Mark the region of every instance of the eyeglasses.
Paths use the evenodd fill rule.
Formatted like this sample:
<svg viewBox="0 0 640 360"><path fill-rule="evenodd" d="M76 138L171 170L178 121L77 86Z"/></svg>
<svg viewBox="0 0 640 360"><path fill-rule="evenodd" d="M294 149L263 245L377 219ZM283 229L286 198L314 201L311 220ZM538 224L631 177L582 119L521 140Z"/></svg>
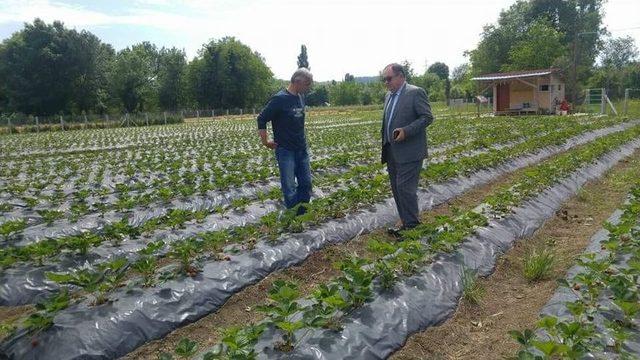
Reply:
<svg viewBox="0 0 640 360"><path fill-rule="evenodd" d="M392 76L383 77L382 79L385 84L386 83L390 82L396 75L394 75Z"/></svg>

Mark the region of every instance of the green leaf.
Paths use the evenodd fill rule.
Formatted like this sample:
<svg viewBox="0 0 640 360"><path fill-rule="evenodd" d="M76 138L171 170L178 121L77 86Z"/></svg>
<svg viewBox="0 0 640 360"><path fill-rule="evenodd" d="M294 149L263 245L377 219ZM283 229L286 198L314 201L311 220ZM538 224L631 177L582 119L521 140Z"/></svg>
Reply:
<svg viewBox="0 0 640 360"><path fill-rule="evenodd" d="M195 355L196 352L198 347L198 343L187 338L182 338L178 343L175 350L176 354L183 357L189 357Z"/></svg>

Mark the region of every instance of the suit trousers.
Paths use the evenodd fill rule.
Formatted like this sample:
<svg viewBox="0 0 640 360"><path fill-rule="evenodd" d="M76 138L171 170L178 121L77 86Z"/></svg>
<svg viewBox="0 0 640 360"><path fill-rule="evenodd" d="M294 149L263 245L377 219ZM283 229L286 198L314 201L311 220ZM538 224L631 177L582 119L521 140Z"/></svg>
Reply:
<svg viewBox="0 0 640 360"><path fill-rule="evenodd" d="M383 150L386 162L393 195L396 204L400 219L405 227L412 227L419 224L419 210L417 198L417 190L419 181L419 177L424 160L420 160L406 163L399 163L395 160L390 146L387 144Z"/></svg>

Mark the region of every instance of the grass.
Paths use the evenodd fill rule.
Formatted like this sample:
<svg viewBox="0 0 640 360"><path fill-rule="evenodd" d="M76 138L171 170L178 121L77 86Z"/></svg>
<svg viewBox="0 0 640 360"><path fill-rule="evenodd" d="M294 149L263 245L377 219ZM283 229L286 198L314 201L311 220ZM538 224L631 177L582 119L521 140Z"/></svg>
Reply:
<svg viewBox="0 0 640 360"><path fill-rule="evenodd" d="M479 282L475 271L468 269L464 269L462 275L463 299L469 303L475 305L479 304L482 298L484 297L486 290Z"/></svg>
<svg viewBox="0 0 640 360"><path fill-rule="evenodd" d="M526 253L523 259L523 274L526 280L531 283L549 278L553 269L555 262L555 256L553 252L546 247L541 250L534 249Z"/></svg>

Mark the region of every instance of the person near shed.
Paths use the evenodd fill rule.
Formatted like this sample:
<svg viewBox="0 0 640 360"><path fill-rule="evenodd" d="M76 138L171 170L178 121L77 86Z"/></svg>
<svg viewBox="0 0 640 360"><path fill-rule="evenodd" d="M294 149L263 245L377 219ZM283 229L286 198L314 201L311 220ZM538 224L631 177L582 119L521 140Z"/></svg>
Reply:
<svg viewBox="0 0 640 360"><path fill-rule="evenodd" d="M280 91L271 97L266 106L257 117L258 133L263 145L274 151L280 174L281 187L286 208L290 209L296 207L298 215L305 213L306 209L302 204L310 202L312 187L309 157L305 134L305 103L304 96L309 90L313 82L313 76L307 68L300 68L293 73L287 88ZM267 122L272 122L273 140L268 140L267 127Z"/></svg>
<svg viewBox="0 0 640 360"><path fill-rule="evenodd" d="M560 115L566 115L568 114L570 110L570 106L566 99L563 99L560 104Z"/></svg>

